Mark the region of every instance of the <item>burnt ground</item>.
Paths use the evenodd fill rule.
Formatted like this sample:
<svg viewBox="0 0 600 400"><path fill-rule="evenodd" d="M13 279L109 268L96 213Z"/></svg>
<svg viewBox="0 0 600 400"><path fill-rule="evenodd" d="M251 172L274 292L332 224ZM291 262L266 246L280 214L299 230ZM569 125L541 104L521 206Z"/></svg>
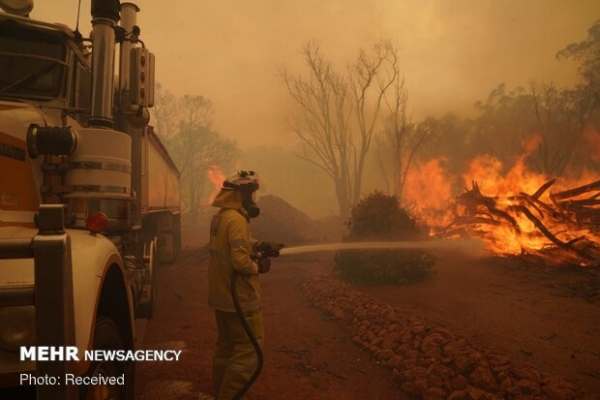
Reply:
<svg viewBox="0 0 600 400"><path fill-rule="evenodd" d="M542 371L564 377L592 394L600 393L600 302L589 296L589 279L577 271L552 271L511 261L473 260L457 254L439 253L434 276L424 282L407 286L360 287L361 291L380 302L401 306L408 312L435 322L483 347L499 351L517 362L527 362ZM271 273L263 277L264 307L266 334L264 371L248 399L405 399L393 374L375 361L371 355L353 343L351 330L311 306L299 287L310 277L331 270L330 257L276 260ZM206 256L198 250L186 250L175 265L161 267L158 309L154 319L147 324L143 345L148 348L184 348L184 359L178 363L138 365L136 379L138 399L195 399L200 391L211 392L210 363L216 335L212 314L206 303Z"/></svg>

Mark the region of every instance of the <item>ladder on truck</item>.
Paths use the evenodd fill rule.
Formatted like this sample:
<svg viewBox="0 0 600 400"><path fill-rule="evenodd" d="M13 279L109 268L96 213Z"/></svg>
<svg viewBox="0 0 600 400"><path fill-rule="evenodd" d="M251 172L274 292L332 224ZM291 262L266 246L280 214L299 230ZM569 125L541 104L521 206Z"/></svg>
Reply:
<svg viewBox="0 0 600 400"><path fill-rule="evenodd" d="M32 239L0 239L0 259L23 259L32 258L34 262L34 287L0 291L0 306L22 306L31 305L35 306L35 324L36 346L64 346L75 345L72 271L70 239L64 228L64 204L42 204L36 217L38 232ZM77 387L72 385L39 385L37 389L37 400L71 400L77 398ZM37 376L65 376L69 371L68 363L63 361L53 361L41 362L37 361L35 368Z"/></svg>

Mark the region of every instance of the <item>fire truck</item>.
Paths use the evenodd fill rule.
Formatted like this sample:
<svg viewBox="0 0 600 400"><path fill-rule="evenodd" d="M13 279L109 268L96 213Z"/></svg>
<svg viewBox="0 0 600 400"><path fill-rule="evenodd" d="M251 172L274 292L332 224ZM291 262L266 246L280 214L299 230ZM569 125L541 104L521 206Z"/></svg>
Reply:
<svg viewBox="0 0 600 400"><path fill-rule="evenodd" d="M179 171L151 126L149 109L153 106L155 58L143 41L137 18L140 9L135 3L116 0L91 0L92 32L88 37L63 25L30 19L32 0L0 0L0 398L20 398L22 392L34 393L38 399L106 398L110 399L133 398L133 362L37 362L20 360L19 349L23 346L77 346L80 353L94 349L133 349L136 340L135 319L152 317L156 297L157 268L160 262L171 262L176 258L180 245L180 208ZM125 376L125 385L103 385L75 386L59 385L19 386L19 378L24 372L39 376L61 376L67 373L83 376Z"/></svg>

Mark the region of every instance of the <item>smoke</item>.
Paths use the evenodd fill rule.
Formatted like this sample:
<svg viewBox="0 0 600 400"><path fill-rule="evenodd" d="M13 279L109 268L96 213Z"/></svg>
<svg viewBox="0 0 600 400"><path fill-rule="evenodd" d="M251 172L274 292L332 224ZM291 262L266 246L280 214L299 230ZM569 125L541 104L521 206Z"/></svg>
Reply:
<svg viewBox="0 0 600 400"><path fill-rule="evenodd" d="M216 109L215 128L236 139L243 145L266 144L286 144L293 138L285 126L288 100L277 74L283 65L298 71L301 61L299 50L306 41L316 39L336 63L343 66L355 56L358 49L382 38L390 38L400 46L402 71L406 78L413 115L423 115L433 112L466 110L499 82L526 84L530 80L554 80L568 84L575 77L572 63L554 60L556 51L573 41L584 37L586 30L600 14L600 4L595 0L567 2L561 0L501 1L490 0L478 1L415 0L395 1L373 0L310 0L299 2L274 0L201 2L194 0L177 0L176 6L157 1L141 1L142 12L139 17L143 39L156 54L158 80L177 94L200 94L212 99ZM37 0L32 17L74 26L77 0L42 1ZM89 31L89 1L83 1L81 22L84 35Z"/></svg>
<svg viewBox="0 0 600 400"><path fill-rule="evenodd" d="M258 146L284 149L289 160L294 157L291 147L297 142L287 125L291 104L278 73L285 67L296 73L303 70L300 48L310 39L321 43L322 50L341 70L356 57L359 48L364 48L381 39L391 39L400 48L400 66L408 88L409 115L418 119L430 114L438 115L449 111L464 114L471 112L474 101L485 98L491 89L500 83L527 86L530 81L554 81L563 86L576 81L576 67L574 62L555 59L555 53L569 43L582 39L600 12L600 3L596 0L565 1L561 0L480 0L397 0L311 0L301 1L259 0L250 2L229 0L214 2L179 0L175 2L139 1L142 11L139 17L143 41L157 56L157 80L175 94L204 95L215 104L214 129L240 143L243 152ZM282 185L270 185L283 197L314 215L331 214L336 208L331 188L313 184L314 180L300 182L298 176L313 172L309 164L295 165L286 173L294 177ZM32 18L75 25L77 0L37 0ZM89 1L83 1L81 30L85 36L90 30ZM370 190L378 187L377 173L367 172L364 188ZM283 165L266 172L247 164L242 167L259 170L268 186L271 171L287 169ZM319 193L297 192L298 187L317 187ZM316 181L328 182L323 173L313 173ZM308 200L295 201L302 195Z"/></svg>
<svg viewBox="0 0 600 400"><path fill-rule="evenodd" d="M281 256L287 256L303 254L345 251L389 250L408 249L435 250L454 250L475 258L482 257L489 254L485 249L482 241L478 239L472 239L448 240L400 241L362 242L354 242L332 243L296 246L284 248L280 251Z"/></svg>

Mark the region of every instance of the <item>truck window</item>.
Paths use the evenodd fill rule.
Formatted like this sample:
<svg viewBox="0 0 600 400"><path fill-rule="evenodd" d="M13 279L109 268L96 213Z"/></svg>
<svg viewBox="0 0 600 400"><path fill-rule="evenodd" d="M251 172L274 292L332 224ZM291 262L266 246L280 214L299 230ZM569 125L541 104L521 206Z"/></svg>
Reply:
<svg viewBox="0 0 600 400"><path fill-rule="evenodd" d="M24 98L42 98L50 99L62 95L64 78L66 71L66 47L61 34L57 32L47 31L19 25L13 21L7 20L0 23L0 71L0 97L6 96Z"/></svg>
<svg viewBox="0 0 600 400"><path fill-rule="evenodd" d="M75 56L73 72L71 92L69 98L69 106L77 109L88 110L90 106L90 100L91 96L90 92L91 82L91 71L89 66L85 65Z"/></svg>

